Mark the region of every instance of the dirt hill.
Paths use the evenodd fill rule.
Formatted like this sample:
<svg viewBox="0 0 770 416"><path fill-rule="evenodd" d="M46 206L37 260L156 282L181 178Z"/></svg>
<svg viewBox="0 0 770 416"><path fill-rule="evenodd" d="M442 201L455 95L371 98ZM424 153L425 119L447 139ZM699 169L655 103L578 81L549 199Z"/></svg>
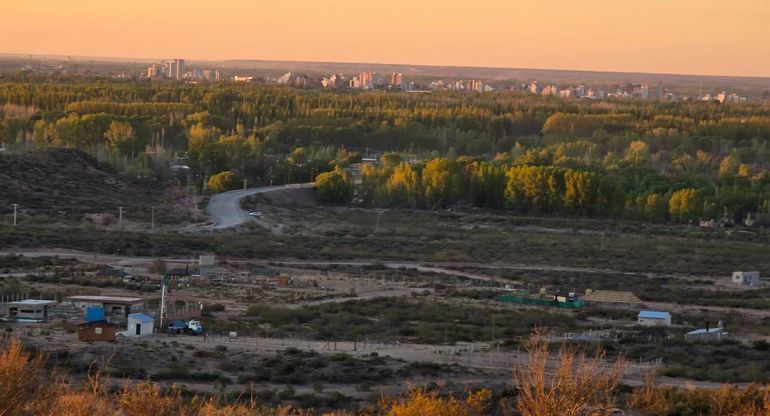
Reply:
<svg viewBox="0 0 770 416"><path fill-rule="evenodd" d="M172 194L168 183L130 177L113 171L85 152L71 149L53 149L20 155L10 155L0 156L0 213L11 213L13 203L19 203L19 210L28 216L33 215L44 221L47 215L51 221L78 220L90 214L105 214L117 216L118 206L126 207L127 220L149 218L150 205L158 207L156 212L158 221L170 204L182 196Z"/></svg>

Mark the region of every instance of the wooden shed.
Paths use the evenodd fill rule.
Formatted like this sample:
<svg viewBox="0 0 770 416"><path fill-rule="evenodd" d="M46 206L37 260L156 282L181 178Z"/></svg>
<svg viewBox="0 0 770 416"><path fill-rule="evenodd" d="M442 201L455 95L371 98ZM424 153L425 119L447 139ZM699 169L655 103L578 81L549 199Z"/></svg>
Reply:
<svg viewBox="0 0 770 416"><path fill-rule="evenodd" d="M99 341L112 342L116 341L116 331L117 325L104 320L87 322L79 325L78 337L80 341Z"/></svg>

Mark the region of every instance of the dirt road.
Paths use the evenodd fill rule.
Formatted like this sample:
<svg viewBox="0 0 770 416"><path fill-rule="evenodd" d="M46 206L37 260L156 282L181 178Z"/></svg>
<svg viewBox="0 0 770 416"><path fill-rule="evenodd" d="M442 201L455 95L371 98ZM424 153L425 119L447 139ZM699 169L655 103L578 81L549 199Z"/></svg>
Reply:
<svg viewBox="0 0 770 416"><path fill-rule="evenodd" d="M206 212L214 223L213 229L224 229L234 227L242 224L250 219L248 213L240 207L240 201L244 198L252 195L281 190L311 188L315 186L314 182L276 186L253 188L226 192L214 195L211 199L206 209Z"/></svg>

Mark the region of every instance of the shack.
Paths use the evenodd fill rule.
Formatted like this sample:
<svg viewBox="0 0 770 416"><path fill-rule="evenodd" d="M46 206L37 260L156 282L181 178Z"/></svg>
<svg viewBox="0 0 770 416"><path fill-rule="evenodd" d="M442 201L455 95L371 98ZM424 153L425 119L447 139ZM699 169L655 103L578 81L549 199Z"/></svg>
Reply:
<svg viewBox="0 0 770 416"><path fill-rule="evenodd" d="M98 321L92 321L83 323L79 325L78 338L81 341L95 341L112 342L116 341L116 331L117 325L103 320Z"/></svg>
<svg viewBox="0 0 770 416"><path fill-rule="evenodd" d="M57 302L53 300L26 299L9 303L8 312L8 319L10 320L26 322L44 322L48 320L50 311L53 306L57 305Z"/></svg>
<svg viewBox="0 0 770 416"><path fill-rule="evenodd" d="M145 336L153 334L154 330L154 323L155 319L152 317L142 313L136 313L128 315L128 330L125 335L131 337L140 336Z"/></svg>
<svg viewBox="0 0 770 416"><path fill-rule="evenodd" d="M759 271L735 271L732 275L732 283L734 284L746 286L758 286L762 285Z"/></svg>
<svg viewBox="0 0 770 416"><path fill-rule="evenodd" d="M659 311L640 311L638 314L638 324L645 326L670 326L672 322L671 321L671 316L669 312Z"/></svg>

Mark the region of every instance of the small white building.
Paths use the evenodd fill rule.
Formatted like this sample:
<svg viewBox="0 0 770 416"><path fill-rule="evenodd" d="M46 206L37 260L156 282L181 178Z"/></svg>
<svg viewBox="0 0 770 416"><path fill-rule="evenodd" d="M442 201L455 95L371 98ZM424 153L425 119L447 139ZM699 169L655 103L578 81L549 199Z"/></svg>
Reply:
<svg viewBox="0 0 770 416"><path fill-rule="evenodd" d="M638 315L638 324L645 326L671 326L671 316L669 312L659 311L640 311Z"/></svg>
<svg viewBox="0 0 770 416"><path fill-rule="evenodd" d="M735 284L749 286L758 286L762 284L759 271L735 271L732 275L732 283Z"/></svg>
<svg viewBox="0 0 770 416"><path fill-rule="evenodd" d="M10 302L8 306L8 320L34 322L43 322L48 320L50 311L58 302L51 300L26 299L20 301Z"/></svg>
<svg viewBox="0 0 770 416"><path fill-rule="evenodd" d="M128 329L125 335L131 337L151 335L154 331L154 318L148 315L141 313L128 314Z"/></svg>

